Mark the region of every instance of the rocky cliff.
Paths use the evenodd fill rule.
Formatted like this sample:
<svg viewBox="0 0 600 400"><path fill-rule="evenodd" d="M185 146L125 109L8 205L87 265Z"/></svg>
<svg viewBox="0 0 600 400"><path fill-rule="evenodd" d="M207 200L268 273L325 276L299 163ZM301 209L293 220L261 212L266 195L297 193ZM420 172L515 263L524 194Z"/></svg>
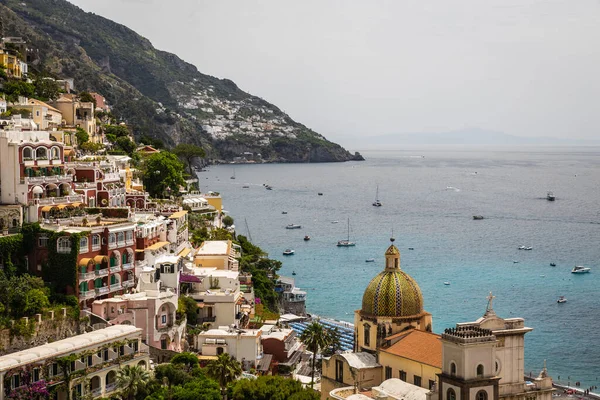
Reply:
<svg viewBox="0 0 600 400"><path fill-rule="evenodd" d="M244 92L231 80L217 78L200 73L197 68L173 54L155 49L149 41L128 28L92 13L87 13L64 0L2 0L0 7L4 36L22 36L32 47L30 71L59 78L73 78L77 90L96 91L104 95L112 106L114 115L133 127L136 137L147 135L161 140L170 146L183 142L204 146L210 158L230 160L244 153L261 154L263 160L287 162L323 162L362 159L361 155L353 154L303 125L294 121L277 107L260 98Z"/></svg>

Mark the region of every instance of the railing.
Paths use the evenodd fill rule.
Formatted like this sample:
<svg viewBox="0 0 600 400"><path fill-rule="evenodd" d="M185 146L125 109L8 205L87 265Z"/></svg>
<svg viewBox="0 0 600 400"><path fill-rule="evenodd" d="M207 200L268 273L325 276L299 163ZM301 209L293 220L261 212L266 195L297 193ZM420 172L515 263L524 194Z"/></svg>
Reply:
<svg viewBox="0 0 600 400"><path fill-rule="evenodd" d="M88 280L93 278L96 276L95 271L90 271L92 272L80 273L79 276L80 281L84 280Z"/></svg>
<svg viewBox="0 0 600 400"><path fill-rule="evenodd" d="M93 389L92 388L91 393L94 398L96 397L100 397L102 393L102 389L101 387L99 388Z"/></svg>
<svg viewBox="0 0 600 400"><path fill-rule="evenodd" d="M107 384L105 389L105 393L108 393L114 391L117 387L117 383L115 382L113 383Z"/></svg>
<svg viewBox="0 0 600 400"><path fill-rule="evenodd" d="M112 292L117 291L122 289L121 283L119 282L120 283L111 284L110 287L110 292Z"/></svg>
<svg viewBox="0 0 600 400"><path fill-rule="evenodd" d="M97 295L107 294L109 291L109 287L100 287L95 289Z"/></svg>
<svg viewBox="0 0 600 400"><path fill-rule="evenodd" d="M216 316L211 316L213 317L202 317L197 319L198 323L213 322L215 322L216 318Z"/></svg>
<svg viewBox="0 0 600 400"><path fill-rule="evenodd" d="M122 265L122 270L124 271L129 270L133 268L133 263L127 263Z"/></svg>
<svg viewBox="0 0 600 400"><path fill-rule="evenodd" d="M84 202L83 195L70 195L72 196L55 197L51 197L35 199L29 201L29 205L34 205L36 204L43 205L62 204L72 202Z"/></svg>
<svg viewBox="0 0 600 400"><path fill-rule="evenodd" d="M96 294L95 290L87 290L89 291L81 292L80 292L79 296L80 300L84 300L86 299L93 298L97 295Z"/></svg>
<svg viewBox="0 0 600 400"><path fill-rule="evenodd" d="M106 181L120 180L120 176L119 173L105 173L103 179L101 179L99 180Z"/></svg>
<svg viewBox="0 0 600 400"><path fill-rule="evenodd" d="M47 176L29 177L25 177L22 179L23 183L35 184L36 183L50 183L62 181L69 181L69 182L73 180L73 176L71 175L55 175L53 176Z"/></svg>
<svg viewBox="0 0 600 400"><path fill-rule="evenodd" d="M123 281L122 285L123 285L124 289L125 288L131 287L135 285L135 283L134 279L128 279L130 280Z"/></svg>
<svg viewBox="0 0 600 400"><path fill-rule="evenodd" d="M109 269L107 268L103 268L105 269L100 269L95 271L96 276L104 276L108 275Z"/></svg>
<svg viewBox="0 0 600 400"><path fill-rule="evenodd" d="M121 266L119 265L115 265L114 267L110 267L110 273L113 274L116 272L122 271L121 270Z"/></svg>

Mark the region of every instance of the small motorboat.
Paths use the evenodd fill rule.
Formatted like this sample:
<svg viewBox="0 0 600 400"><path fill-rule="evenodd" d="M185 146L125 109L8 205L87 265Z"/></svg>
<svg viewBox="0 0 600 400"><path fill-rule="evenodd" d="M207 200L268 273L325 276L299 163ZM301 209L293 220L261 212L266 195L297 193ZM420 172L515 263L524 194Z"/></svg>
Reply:
<svg viewBox="0 0 600 400"><path fill-rule="evenodd" d="M559 299L558 297L557 303L565 303L567 302L567 298L566 300L565 296L559 296Z"/></svg>
<svg viewBox="0 0 600 400"><path fill-rule="evenodd" d="M519 245L518 250L523 250L527 247L523 246L520 246Z"/></svg>
<svg viewBox="0 0 600 400"><path fill-rule="evenodd" d="M449 281L445 281L444 284L444 285L449 286L450 284L450 282Z"/></svg>
<svg viewBox="0 0 600 400"><path fill-rule="evenodd" d="M296 252L292 249L285 249L287 250L283 251L283 255L294 255L295 253Z"/></svg>
<svg viewBox="0 0 600 400"><path fill-rule="evenodd" d="M294 277L296 275L295 271L293 271L292 274Z"/></svg>
<svg viewBox="0 0 600 400"><path fill-rule="evenodd" d="M310 236L306 235L305 235L303 240L305 241L309 241L310 240Z"/></svg>
<svg viewBox="0 0 600 400"><path fill-rule="evenodd" d="M515 264L519 263L519 261L513 260L513 264Z"/></svg>
<svg viewBox="0 0 600 400"><path fill-rule="evenodd" d="M265 185L265 189L268 190L272 190L272 187L268 185Z"/></svg>
<svg viewBox="0 0 600 400"><path fill-rule="evenodd" d="M409 247L408 250L414 250L414 247Z"/></svg>
<svg viewBox="0 0 600 400"><path fill-rule="evenodd" d="M589 267L579 266L575 266L572 270L571 272L576 274L589 273L591 269Z"/></svg>
<svg viewBox="0 0 600 400"><path fill-rule="evenodd" d="M336 224L340 222L336 220L335 220L330 222L333 224Z"/></svg>
<svg viewBox="0 0 600 400"><path fill-rule="evenodd" d="M529 251L533 249L533 247L529 246L527 247L525 247L524 250Z"/></svg>
<svg viewBox="0 0 600 400"><path fill-rule="evenodd" d="M243 185L242 188L248 188L251 186L247 185Z"/></svg>
<svg viewBox="0 0 600 400"><path fill-rule="evenodd" d="M473 220L482 220L485 218L481 215L474 215L473 218Z"/></svg>
<svg viewBox="0 0 600 400"><path fill-rule="evenodd" d="M375 259L373 258L368 258L370 259L366 259L365 262L375 262Z"/></svg>
<svg viewBox="0 0 600 400"><path fill-rule="evenodd" d="M282 211L282 214L287 214L287 211Z"/></svg>
<svg viewBox="0 0 600 400"><path fill-rule="evenodd" d="M318 195L321 196L324 194L322 192L318 192Z"/></svg>
<svg viewBox="0 0 600 400"><path fill-rule="evenodd" d="M550 266L555 267L556 265L556 263L550 263Z"/></svg>
<svg viewBox="0 0 600 400"><path fill-rule="evenodd" d="M554 196L553 192L549 191L548 193L547 191L547 195L546 199L549 201L555 201L555 194Z"/></svg>
<svg viewBox="0 0 600 400"><path fill-rule="evenodd" d="M286 227L286 229L301 229L301 225L293 224L288 224Z"/></svg>

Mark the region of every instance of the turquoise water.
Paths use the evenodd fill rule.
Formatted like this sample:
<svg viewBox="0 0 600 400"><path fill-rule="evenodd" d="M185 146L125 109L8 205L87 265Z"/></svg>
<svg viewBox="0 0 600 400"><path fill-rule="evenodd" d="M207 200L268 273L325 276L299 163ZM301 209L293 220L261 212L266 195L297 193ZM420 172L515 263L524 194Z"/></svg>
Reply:
<svg viewBox="0 0 600 400"><path fill-rule="evenodd" d="M438 332L459 322L472 321L483 315L490 290L495 294L494 308L501 317L523 317L534 331L526 335L526 369L537 375L546 358L551 376L563 382L580 380L583 385L597 385L600 374L599 322L600 304L597 287L600 282L600 148L485 149L424 149L365 153L367 162L320 164L237 165L235 180L230 179L233 167L225 165L213 167L199 174L201 189L222 192L225 209L235 218L238 233L246 234L245 218L254 242L285 263L280 274L289 276L296 271L296 285L308 292L307 308L311 313L353 322L353 311L361 307L362 293L371 278L383 269L383 254L388 245L392 230L401 253L401 267L417 280L423 292L425 309L433 315L433 330ZM346 237L348 217L351 229L350 238L358 244L352 248L337 248L336 241ZM569 273L574 264L592 267L591 274L577 275ZM372 207L377 184L383 208ZM288 223L302 224L302 230L284 230ZM557 196L554 203L544 199L549 189ZM282 250L293 247L295 256L282 256ZM556 304L559 295L567 296L568 303ZM533 251L517 250L520 245L533 246ZM474 221L472 215L484 215L484 220ZM274 187L272 191L264 190L264 182ZM302 241L305 234L312 236L309 242ZM367 258L375 258L375 263L364 263Z"/></svg>

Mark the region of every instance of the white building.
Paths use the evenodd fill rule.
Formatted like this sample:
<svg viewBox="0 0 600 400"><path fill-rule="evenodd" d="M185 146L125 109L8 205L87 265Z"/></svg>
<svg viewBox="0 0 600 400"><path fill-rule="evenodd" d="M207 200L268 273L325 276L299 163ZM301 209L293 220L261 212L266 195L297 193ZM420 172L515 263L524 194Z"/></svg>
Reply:
<svg viewBox="0 0 600 400"><path fill-rule="evenodd" d="M149 355L146 346L141 343L141 329L127 325L118 325L57 341L0 357L0 400L4 400L11 391L26 389L28 385L44 380L48 387L60 384L64 381L64 373L61 369L57 360L62 357L76 355L81 357L72 362L68 371L71 375L70 389L73 394L84 395L91 393L92 398L107 397L117 391L116 378L118 369L127 365L133 366L139 365L147 369L149 365ZM58 392L58 400L66 399L66 390L62 387ZM28 369L31 374L24 374ZM4 387L7 383L11 387ZM89 388L86 383L89 379Z"/></svg>
<svg viewBox="0 0 600 400"><path fill-rule="evenodd" d="M220 354L227 353L238 361L242 363L242 367L246 370L256 367L258 363L263 357L263 350L261 342L261 338L262 330L258 329L250 330L244 330L236 329L225 326L219 326L218 329L212 329L198 334L195 339L195 346L201 354L203 359L214 359Z"/></svg>

